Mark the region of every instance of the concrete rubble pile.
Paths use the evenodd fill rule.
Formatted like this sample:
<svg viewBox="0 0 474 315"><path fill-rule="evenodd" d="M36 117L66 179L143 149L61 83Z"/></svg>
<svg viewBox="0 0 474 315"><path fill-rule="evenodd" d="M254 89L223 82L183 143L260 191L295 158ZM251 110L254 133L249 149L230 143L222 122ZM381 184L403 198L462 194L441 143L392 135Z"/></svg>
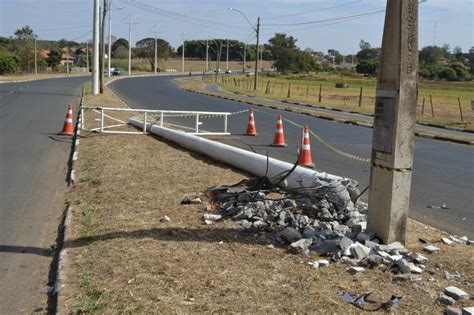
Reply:
<svg viewBox="0 0 474 315"><path fill-rule="evenodd" d="M428 259L420 253L411 252L398 242L386 245L381 245L374 232L367 230L367 206L358 202L354 203L359 194L356 182L348 179L333 180L315 188L293 189L282 189L274 187L259 190L261 184L258 179L250 179L231 186L218 186L208 189L220 213L212 215L205 214L203 218L208 225L215 221L227 219L236 220L237 229L243 232L258 233L260 240L272 247L278 244L288 247L290 252L308 257L312 250L319 255L329 257L331 261L347 263L350 267L347 272L354 274L365 271L365 268L383 268L392 270L395 274L393 281L422 281L421 275ZM327 265L327 260L310 263L311 267L317 269ZM427 253L437 253L439 249L428 248Z"/></svg>

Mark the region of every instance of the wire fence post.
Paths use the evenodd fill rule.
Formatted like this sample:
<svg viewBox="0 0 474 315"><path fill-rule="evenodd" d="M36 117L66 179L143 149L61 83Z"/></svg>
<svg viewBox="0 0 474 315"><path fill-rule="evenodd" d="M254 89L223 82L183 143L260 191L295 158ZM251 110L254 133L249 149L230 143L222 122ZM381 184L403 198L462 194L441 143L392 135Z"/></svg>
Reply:
<svg viewBox="0 0 474 315"><path fill-rule="evenodd" d="M290 98L291 94L291 81L288 86L288 89L287 98Z"/></svg>
<svg viewBox="0 0 474 315"><path fill-rule="evenodd" d="M423 117L424 113L425 103L425 98L423 98L422 103L422 107L421 114Z"/></svg>
<svg viewBox="0 0 474 315"><path fill-rule="evenodd" d="M320 84L319 91L318 102L321 103L322 99L322 84Z"/></svg>
<svg viewBox="0 0 474 315"><path fill-rule="evenodd" d="M462 124L463 122L464 124L463 114L461 104L460 98L458 96L457 100L458 98L458 103L460 114Z"/></svg>
<svg viewBox="0 0 474 315"><path fill-rule="evenodd" d="M164 125L164 114L162 111L160 114L160 127L163 127Z"/></svg>
<svg viewBox="0 0 474 315"><path fill-rule="evenodd" d="M359 107L361 107L362 103L363 87L360 87L359 101L358 106Z"/></svg>
<svg viewBox="0 0 474 315"><path fill-rule="evenodd" d="M431 107L432 117L435 117L434 112L433 104L432 100L432 96L430 93L430 101Z"/></svg>
<svg viewBox="0 0 474 315"><path fill-rule="evenodd" d="M306 91L306 99L308 99L309 91L309 86L307 86Z"/></svg>

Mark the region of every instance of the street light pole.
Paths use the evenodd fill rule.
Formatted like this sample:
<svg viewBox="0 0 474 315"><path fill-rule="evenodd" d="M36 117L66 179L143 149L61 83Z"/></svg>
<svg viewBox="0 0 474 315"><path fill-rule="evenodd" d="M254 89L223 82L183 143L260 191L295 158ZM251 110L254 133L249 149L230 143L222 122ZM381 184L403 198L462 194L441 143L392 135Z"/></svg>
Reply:
<svg viewBox="0 0 474 315"><path fill-rule="evenodd" d="M108 18L109 22L108 33L108 76L110 79L111 73L111 44L112 46L111 39L111 0L110 1L108 7L109 13Z"/></svg>
<svg viewBox="0 0 474 315"><path fill-rule="evenodd" d="M184 32L182 35L183 39L182 50L182 73L186 72L185 71L184 60L185 53L184 55L185 43Z"/></svg>
<svg viewBox="0 0 474 315"><path fill-rule="evenodd" d="M99 66L99 18L100 20L99 13L99 0L94 0L93 28L93 54L92 77L92 94L99 94L99 74L98 70Z"/></svg>
<svg viewBox="0 0 474 315"><path fill-rule="evenodd" d="M129 13L129 43L129 48L128 65L128 74L130 77L131 73L131 13Z"/></svg>
<svg viewBox="0 0 474 315"><path fill-rule="evenodd" d="M154 74L157 75L157 34L156 23L155 26L155 41L154 45L155 43L154 50Z"/></svg>
<svg viewBox="0 0 474 315"><path fill-rule="evenodd" d="M259 46L259 34L260 22L260 18L259 16L257 20L256 37L256 49L255 68L255 75L254 84L254 88L255 92L257 90L258 82L258 64Z"/></svg>
<svg viewBox="0 0 474 315"><path fill-rule="evenodd" d="M209 54L208 55L209 51L209 48L208 39L206 39L206 72L210 71L209 70L209 64L208 60Z"/></svg>

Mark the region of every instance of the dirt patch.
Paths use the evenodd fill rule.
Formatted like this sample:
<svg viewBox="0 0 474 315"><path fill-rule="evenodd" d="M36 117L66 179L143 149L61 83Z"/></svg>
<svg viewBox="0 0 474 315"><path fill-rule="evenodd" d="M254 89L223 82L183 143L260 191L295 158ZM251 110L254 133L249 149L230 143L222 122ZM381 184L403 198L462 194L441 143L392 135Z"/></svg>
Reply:
<svg viewBox="0 0 474 315"><path fill-rule="evenodd" d="M65 311L119 313L125 312L162 313L312 313L347 313L360 311L345 302L337 295L338 291L346 291L353 295L373 291L372 299L387 300L393 293L405 296L394 312L441 313L444 308L435 302L436 294L452 283L472 294L470 284L474 282L473 248L468 246L436 244L442 251L441 255L430 256L422 282L398 284L391 281L392 275L390 271L372 270L353 276L346 272L347 265L337 263L318 270L311 269L308 263L318 258L314 253L310 259L290 254L283 248L269 248L253 234L243 234L236 231L234 222L226 221L206 226L201 219L204 212L213 212L212 205L206 204L182 206L179 202L186 196L202 196L207 187L219 184L232 184L246 177L243 173L151 136L136 135L132 136L116 135L84 134L79 148L78 175L79 183L70 191L69 200L74 207L71 237L64 243L69 252L70 266L64 293ZM408 249L420 251L423 245L418 241L419 237L441 238L441 233L410 220ZM445 271L462 273L462 278L449 282L443 277ZM168 223L161 223L159 218L168 215L172 221Z"/></svg>

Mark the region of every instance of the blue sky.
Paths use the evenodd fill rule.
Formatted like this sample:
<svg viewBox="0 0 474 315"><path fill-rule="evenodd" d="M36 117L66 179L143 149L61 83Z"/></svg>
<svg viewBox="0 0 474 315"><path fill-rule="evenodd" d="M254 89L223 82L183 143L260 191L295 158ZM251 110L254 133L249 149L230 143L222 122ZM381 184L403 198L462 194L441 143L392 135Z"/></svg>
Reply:
<svg viewBox="0 0 474 315"><path fill-rule="evenodd" d="M112 14L112 35L128 39L128 14L132 15L132 22L139 24L132 25L132 43L146 37L154 36L155 24L160 36L176 47L180 45L183 35L186 39L229 38L255 43L255 38L249 25L239 13L227 10L231 7L241 10L246 14L252 23L256 23L257 16L261 16L261 29L262 39L265 43L276 32L283 32L298 38L297 45L303 49L309 47L317 51L338 50L344 54L357 52L360 39L368 40L374 48L380 46L382 35L384 16L383 12L343 22L335 21L310 24L290 25L330 19L385 9L386 0L218 0L112 0L114 10ZM91 38L92 12L92 0L0 0L0 36L12 36L16 29L28 23L41 39L58 39L63 38L84 41ZM419 26L419 35L420 47L434 44L441 45L447 42L451 47L460 46L465 52L474 45L473 25L474 15L474 0L430 0L420 5ZM181 15L156 10L155 8L177 13Z"/></svg>

